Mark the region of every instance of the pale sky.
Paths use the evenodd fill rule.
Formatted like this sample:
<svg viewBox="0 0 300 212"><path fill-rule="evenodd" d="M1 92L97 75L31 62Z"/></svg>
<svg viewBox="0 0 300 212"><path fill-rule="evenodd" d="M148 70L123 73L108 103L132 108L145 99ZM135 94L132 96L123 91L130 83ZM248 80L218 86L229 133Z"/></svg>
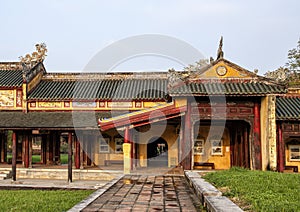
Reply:
<svg viewBox="0 0 300 212"><path fill-rule="evenodd" d="M246 1L236 0L202 0L154 0L150 1L132 0L107 1L95 0L6 0L0 0L0 19L1 23L0 48L0 61L17 61L18 57L34 51L35 43L46 42L48 49L48 55L44 62L48 72L81 71L96 53L116 41L133 36L147 34L154 34L170 36L188 43L197 49L208 59L211 55L215 58L221 34L224 38L223 47L225 58L249 70L259 69L260 74L284 65L287 61L288 50L295 47L300 36L300 0L294 0ZM128 61L127 66L123 65L120 69L142 70L158 69L162 70L176 66L173 61L164 61L145 58Z"/></svg>

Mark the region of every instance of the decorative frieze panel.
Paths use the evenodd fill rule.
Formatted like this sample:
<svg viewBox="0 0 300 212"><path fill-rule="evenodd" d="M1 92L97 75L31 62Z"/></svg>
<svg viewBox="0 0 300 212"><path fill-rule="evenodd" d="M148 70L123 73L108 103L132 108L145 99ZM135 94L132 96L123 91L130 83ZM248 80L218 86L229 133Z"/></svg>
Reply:
<svg viewBox="0 0 300 212"><path fill-rule="evenodd" d="M207 103L201 103L193 105L192 110L192 114L196 115L194 117L206 118L224 116L224 118L234 118L234 119L242 117L253 117L253 106L252 106L248 104L230 104L232 103L224 104L212 104L214 105Z"/></svg>
<svg viewBox="0 0 300 212"><path fill-rule="evenodd" d="M23 105L23 93L21 89L12 89L10 90L0 90L0 110L21 110Z"/></svg>
<svg viewBox="0 0 300 212"><path fill-rule="evenodd" d="M0 107L14 107L14 90L0 90Z"/></svg>
<svg viewBox="0 0 300 212"><path fill-rule="evenodd" d="M62 106L62 102L38 102L38 107L41 108L61 108Z"/></svg>
<svg viewBox="0 0 300 212"><path fill-rule="evenodd" d="M96 102L72 102L72 106L75 108L96 108Z"/></svg>
<svg viewBox="0 0 300 212"><path fill-rule="evenodd" d="M16 106L18 107L22 107L22 90L17 90L16 99Z"/></svg>
<svg viewBox="0 0 300 212"><path fill-rule="evenodd" d="M115 102L107 102L107 107L110 108L131 108L133 107L133 103L131 102L119 102L113 101Z"/></svg>
<svg viewBox="0 0 300 212"><path fill-rule="evenodd" d="M298 132L300 135L300 123L284 123L283 126L283 131L286 132Z"/></svg>
<svg viewBox="0 0 300 212"><path fill-rule="evenodd" d="M139 101L125 102L121 102L113 101L115 102L107 101L98 101L94 102L80 101L30 101L29 100L28 105L29 110L141 110L145 108L152 107L156 106L160 104L160 102L147 102ZM22 105L22 100L21 103Z"/></svg>

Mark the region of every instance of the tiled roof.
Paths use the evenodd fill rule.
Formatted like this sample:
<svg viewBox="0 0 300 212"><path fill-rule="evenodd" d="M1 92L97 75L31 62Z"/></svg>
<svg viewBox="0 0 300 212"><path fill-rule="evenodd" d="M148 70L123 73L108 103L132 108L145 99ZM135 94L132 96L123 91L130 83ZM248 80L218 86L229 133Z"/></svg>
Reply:
<svg viewBox="0 0 300 212"><path fill-rule="evenodd" d="M77 128L86 128L84 127L98 129L97 122L99 118L111 118L111 112L32 112L28 113L18 112L0 112L0 128L9 128L13 129L18 128L73 128L74 126ZM114 115L118 115L123 113L116 113L115 111Z"/></svg>
<svg viewBox="0 0 300 212"><path fill-rule="evenodd" d="M276 119L279 120L300 120L300 97L277 97L276 102Z"/></svg>
<svg viewBox="0 0 300 212"><path fill-rule="evenodd" d="M167 79L129 79L127 80L100 80L69 81L63 80L59 81L47 80L42 80L34 90L29 94L28 98L31 100L58 100L75 99L96 100L94 99L103 100L108 100L112 99L119 100L135 100L133 99L150 100L162 99L166 96Z"/></svg>
<svg viewBox="0 0 300 212"><path fill-rule="evenodd" d="M122 115L113 117L114 118L99 120L99 122L98 122L101 130L104 131L115 128L127 126L129 125L137 127L138 126L143 126L150 123L154 123L157 122L174 118L180 116L186 111L186 107L176 107L173 102L171 103L167 103L161 104L155 107L150 108Z"/></svg>
<svg viewBox="0 0 300 212"><path fill-rule="evenodd" d="M213 95L237 95L257 96L274 93L278 94L281 93L285 93L286 91L285 87L283 86L258 82L225 82L221 83L217 82L212 82L198 83L192 82L192 83L182 86L170 89L169 92L171 96L190 95L202 96Z"/></svg>
<svg viewBox="0 0 300 212"><path fill-rule="evenodd" d="M18 87L22 86L23 81L22 70L0 70L0 87Z"/></svg>

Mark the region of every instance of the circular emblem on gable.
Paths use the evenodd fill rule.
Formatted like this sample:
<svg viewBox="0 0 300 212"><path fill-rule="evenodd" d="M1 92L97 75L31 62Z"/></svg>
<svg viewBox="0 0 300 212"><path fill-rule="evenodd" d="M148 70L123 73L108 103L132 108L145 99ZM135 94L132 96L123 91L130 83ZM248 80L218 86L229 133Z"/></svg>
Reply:
<svg viewBox="0 0 300 212"><path fill-rule="evenodd" d="M219 76L224 76L227 72L227 71L226 67L222 66L218 66L220 67L217 67L216 72Z"/></svg>

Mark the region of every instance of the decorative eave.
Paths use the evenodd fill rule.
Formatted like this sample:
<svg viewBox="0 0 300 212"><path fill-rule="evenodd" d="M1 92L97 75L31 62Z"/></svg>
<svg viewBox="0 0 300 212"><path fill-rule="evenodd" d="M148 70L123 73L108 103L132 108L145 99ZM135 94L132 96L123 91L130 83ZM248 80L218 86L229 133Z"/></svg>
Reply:
<svg viewBox="0 0 300 212"><path fill-rule="evenodd" d="M174 102L170 103L166 103L152 108L139 111L106 119L99 119L98 122L101 131L106 131L115 128L123 128L127 126L131 128L138 127L157 122L164 120L166 120L177 117L183 115L186 110L185 106L180 107L176 107L174 103Z"/></svg>

